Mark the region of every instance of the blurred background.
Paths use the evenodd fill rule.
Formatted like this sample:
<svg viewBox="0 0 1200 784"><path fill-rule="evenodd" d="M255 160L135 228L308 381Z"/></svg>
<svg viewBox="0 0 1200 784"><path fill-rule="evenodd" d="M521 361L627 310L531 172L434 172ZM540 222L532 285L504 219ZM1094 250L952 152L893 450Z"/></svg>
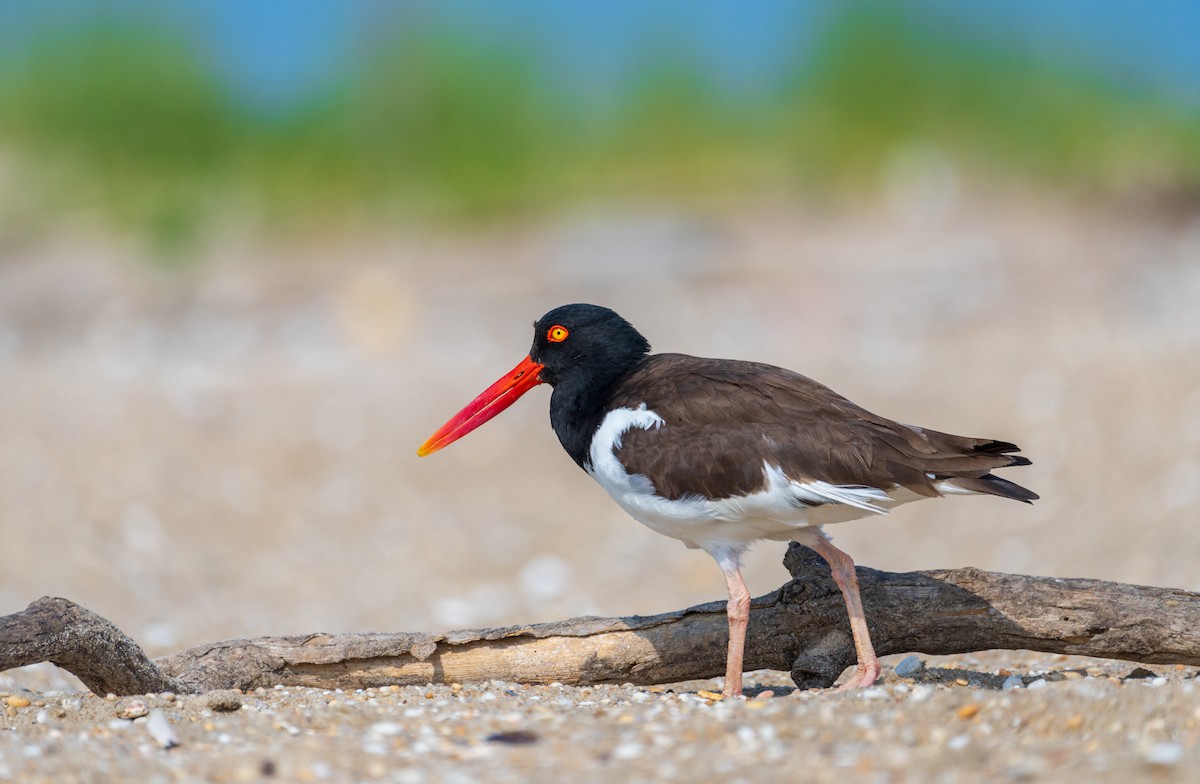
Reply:
<svg viewBox="0 0 1200 784"><path fill-rule="evenodd" d="M1200 465L1200 7L1188 2L794 2L426 3L208 0L0 3L0 615L47 594L71 597L111 619L156 653L239 635L437 629L663 611L725 596L712 560L638 526L563 454L548 424L544 387L453 448L419 461L414 450L436 427L527 353L531 322L556 304L587 300L617 309L661 350L761 360L805 372L880 414L941 430L1017 441L1035 464L1006 475L1043 495L1032 508L988 498L929 502L829 530L860 564L894 570L963 566L1198 588ZM746 569L755 594L783 583L782 545L761 544Z"/></svg>

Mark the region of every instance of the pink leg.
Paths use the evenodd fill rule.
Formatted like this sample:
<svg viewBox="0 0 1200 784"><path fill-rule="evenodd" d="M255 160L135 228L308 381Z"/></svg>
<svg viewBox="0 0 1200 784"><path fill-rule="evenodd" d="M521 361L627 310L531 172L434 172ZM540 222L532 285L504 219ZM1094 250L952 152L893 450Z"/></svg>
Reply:
<svg viewBox="0 0 1200 784"><path fill-rule="evenodd" d="M727 610L729 629L729 636L725 682L723 692L726 697L740 696L742 692L743 659L746 633L748 623L751 597L737 563L718 559L725 576L729 595Z"/></svg>
<svg viewBox="0 0 1200 784"><path fill-rule="evenodd" d="M848 612L851 630L858 659L855 675L839 688L843 690L870 686L882 671L872 645L861 600L854 564L850 556L836 547L823 535L819 535L803 542L818 552L830 565L833 579L843 594Z"/></svg>

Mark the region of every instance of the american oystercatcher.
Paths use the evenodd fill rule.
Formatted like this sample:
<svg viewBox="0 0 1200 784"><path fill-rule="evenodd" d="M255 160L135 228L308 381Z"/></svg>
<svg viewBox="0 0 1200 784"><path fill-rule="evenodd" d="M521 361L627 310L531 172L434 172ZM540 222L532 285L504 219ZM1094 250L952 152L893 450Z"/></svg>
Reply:
<svg viewBox="0 0 1200 784"><path fill-rule="evenodd" d="M796 541L817 551L828 563L845 600L858 659L856 672L843 688L868 687L881 671L870 640L852 558L832 544L821 526L884 513L901 503L950 494L982 494L1030 502L1039 496L990 472L995 469L1030 464L1011 442L951 435L878 417L804 375L765 364L650 352L650 343L612 309L576 303L554 309L536 322L530 355L447 422L417 452L422 456L435 452L496 416L536 384L551 384L550 423L567 453L638 522L712 556L723 571L728 589L729 640L724 694L739 695L742 689L742 659L751 598L740 571L741 556L757 539Z"/></svg>

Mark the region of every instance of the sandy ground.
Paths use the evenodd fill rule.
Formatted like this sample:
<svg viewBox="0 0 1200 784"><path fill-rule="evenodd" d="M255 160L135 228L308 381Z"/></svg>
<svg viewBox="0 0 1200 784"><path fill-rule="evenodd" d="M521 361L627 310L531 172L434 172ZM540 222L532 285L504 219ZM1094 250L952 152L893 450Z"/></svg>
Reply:
<svg viewBox="0 0 1200 784"><path fill-rule="evenodd" d="M662 687L527 685L499 682L382 688L350 692L290 688L184 696L171 694L119 699L56 691L17 694L18 707L0 716L0 736L0 779L25 782L190 781L382 781L405 782L720 781L729 782L1193 781L1200 762L1200 695L1194 671L1159 667L1160 676L1128 678L1134 667L1093 660L1034 657L1008 652L936 662L942 669L903 679L888 671L881 685L855 692L796 691L781 673L755 673L745 699L720 701L716 682L693 682ZM1002 690L979 688L979 674L1001 660L1020 671L1028 685Z"/></svg>
<svg viewBox="0 0 1200 784"><path fill-rule="evenodd" d="M46 594L67 596L110 618L156 654L219 639L267 634L451 628L663 611L722 597L721 576L709 559L637 526L564 456L547 424L543 389L454 447L419 461L414 448L452 413L525 355L532 320L568 300L607 303L632 320L659 349L761 360L803 371L879 413L932 428L1017 441L1036 464L1007 474L1044 496L1033 508L986 498L927 502L830 531L860 563L891 570L962 566L1200 588L1193 512L1200 493L1200 217L1129 207L970 197L915 210L897 205L842 215L774 205L733 216L685 215L657 209L589 214L534 226L451 236L418 233L321 238L264 246L230 234L202 250L198 264L170 271L138 262L136 249L80 232L54 245L0 245L0 614ZM865 780L937 770L945 781L969 776L1125 778L1149 765L1168 779L1196 756L1194 694L1184 672L1160 686L1110 684L1133 665L1118 664L1094 677L1011 694L940 685L920 700L889 685L875 697L782 695L760 708L604 688L605 706L574 689L489 687L497 700L470 708L444 690L366 696L308 693L253 695L237 713L204 716L190 698L163 708L179 728L180 748L162 753L128 720L112 721L104 701L69 693L75 682L41 670L0 675L4 694L33 690L30 707L12 708L0 744L0 778L106 780L157 770L164 780L242 775L270 761L284 778L414 779L422 769L452 780L521 770L546 781L568 764L594 778L676 776L793 780L853 770ZM783 582L782 547L761 546L745 570L755 594ZM1066 665L1013 652L982 668L1027 673ZM539 738L529 745L487 741L488 733L526 727ZM975 701L979 715L962 720L956 711Z"/></svg>

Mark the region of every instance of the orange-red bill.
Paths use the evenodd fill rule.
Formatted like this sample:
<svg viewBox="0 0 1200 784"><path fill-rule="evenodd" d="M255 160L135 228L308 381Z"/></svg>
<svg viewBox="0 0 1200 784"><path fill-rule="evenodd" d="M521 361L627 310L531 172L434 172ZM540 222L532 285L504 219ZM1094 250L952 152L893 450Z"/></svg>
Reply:
<svg viewBox="0 0 1200 784"><path fill-rule="evenodd" d="M417 450L418 456L426 456L446 446L487 422L511 405L522 395L541 382L539 375L544 366L527 357L510 372L498 380L448 421Z"/></svg>

